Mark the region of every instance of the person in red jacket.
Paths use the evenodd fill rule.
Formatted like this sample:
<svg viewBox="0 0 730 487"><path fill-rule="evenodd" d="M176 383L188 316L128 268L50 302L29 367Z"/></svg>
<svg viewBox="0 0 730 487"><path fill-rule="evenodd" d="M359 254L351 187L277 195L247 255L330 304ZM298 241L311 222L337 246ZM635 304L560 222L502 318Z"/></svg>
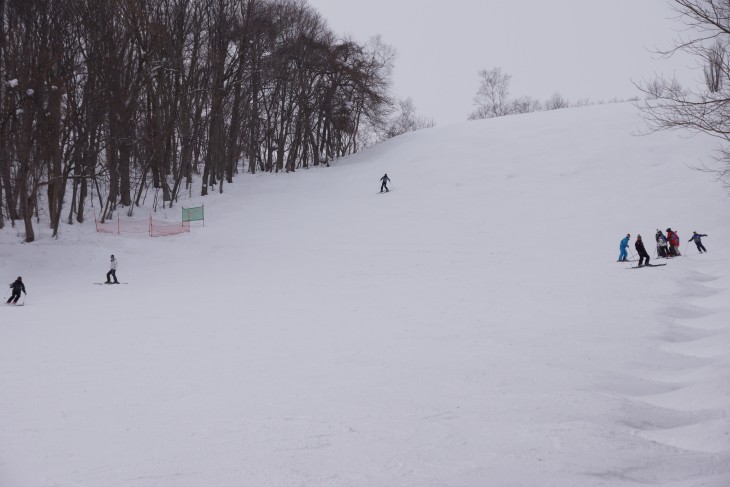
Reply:
<svg viewBox="0 0 730 487"><path fill-rule="evenodd" d="M667 228L667 240L669 244L669 256L677 256L681 255L680 250L679 252L680 240L678 234L674 231L671 230L671 228Z"/></svg>

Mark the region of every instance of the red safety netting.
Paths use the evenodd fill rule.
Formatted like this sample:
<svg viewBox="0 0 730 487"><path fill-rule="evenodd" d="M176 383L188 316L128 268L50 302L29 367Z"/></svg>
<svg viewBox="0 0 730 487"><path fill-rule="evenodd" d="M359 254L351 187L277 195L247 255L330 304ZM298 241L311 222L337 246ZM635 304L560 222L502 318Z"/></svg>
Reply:
<svg viewBox="0 0 730 487"><path fill-rule="evenodd" d="M126 234L135 234L139 235L144 234L151 236L167 236L190 232L190 222L170 222L154 220L151 216L146 220L121 219L118 214L116 219L108 220L103 223L96 219L96 215L94 215L97 232L117 235Z"/></svg>
<svg viewBox="0 0 730 487"><path fill-rule="evenodd" d="M108 222L102 223L95 219L96 227L96 231L99 233L118 234L118 227L116 222Z"/></svg>
<svg viewBox="0 0 730 487"><path fill-rule="evenodd" d="M152 237L161 236L167 236L190 232L190 222L171 223L158 221L151 219L150 222L150 234Z"/></svg>
<svg viewBox="0 0 730 487"><path fill-rule="evenodd" d="M119 234L150 234L150 220L136 220L118 219Z"/></svg>

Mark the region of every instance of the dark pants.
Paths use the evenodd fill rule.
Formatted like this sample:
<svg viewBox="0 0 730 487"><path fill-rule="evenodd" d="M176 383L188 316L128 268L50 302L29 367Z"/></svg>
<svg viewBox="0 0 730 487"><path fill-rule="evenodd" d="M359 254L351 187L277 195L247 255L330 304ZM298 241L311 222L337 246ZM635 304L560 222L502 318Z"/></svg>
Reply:
<svg viewBox="0 0 730 487"><path fill-rule="evenodd" d="M10 297L7 301L7 304L13 303L17 303L20 297L21 293L21 291L13 291L12 295Z"/></svg>
<svg viewBox="0 0 730 487"><path fill-rule="evenodd" d="M114 279L114 283L119 283L116 276L116 271L114 268L107 273L107 281L105 282L109 283L111 282L110 279L112 276Z"/></svg>
<svg viewBox="0 0 730 487"><path fill-rule="evenodd" d="M640 253L639 256L640 257L638 266L649 265L650 256L646 253Z"/></svg>
<svg viewBox="0 0 730 487"><path fill-rule="evenodd" d="M656 247L658 248L657 249L659 257L663 257L663 258L667 257L667 251L666 247L660 245Z"/></svg>
<svg viewBox="0 0 730 487"><path fill-rule="evenodd" d="M387 183L385 182L384 181L381 185L380 193L381 191L382 193L385 189L386 192L389 191L387 187Z"/></svg>
<svg viewBox="0 0 730 487"><path fill-rule="evenodd" d="M706 249L700 241L695 241L697 248L700 253L708 251Z"/></svg>

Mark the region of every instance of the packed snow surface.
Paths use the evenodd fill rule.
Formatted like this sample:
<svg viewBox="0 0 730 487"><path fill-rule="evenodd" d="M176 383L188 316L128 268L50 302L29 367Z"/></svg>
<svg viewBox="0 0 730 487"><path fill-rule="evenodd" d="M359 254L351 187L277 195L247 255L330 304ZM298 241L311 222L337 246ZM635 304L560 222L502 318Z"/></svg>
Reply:
<svg viewBox="0 0 730 487"><path fill-rule="evenodd" d="M241 175L221 195L189 198L156 217L179 221L180 207L205 203L206 221L186 235L158 238L96 234L93 222L63 226L60 239L52 240L44 226L36 243L22 244L17 228L0 231L0 275L8 284L21 274L29 292L25 307L0 307L0 487L398 486L541 487L639 486L720 487L730 486L730 262L729 197L711 174L688 167L711 162L716 143L707 137L673 133L636 136L644 125L630 103L564 110L459 124L407 134L334 164L290 174ZM622 236L642 234L652 255L657 228L679 230L683 255L660 267L627 271L633 263L616 263ZM93 285L104 280L111 253L119 259L120 286ZM693 230L710 235L702 240L710 252L701 256L688 240ZM382 174L391 177L391 193L377 194Z"/></svg>

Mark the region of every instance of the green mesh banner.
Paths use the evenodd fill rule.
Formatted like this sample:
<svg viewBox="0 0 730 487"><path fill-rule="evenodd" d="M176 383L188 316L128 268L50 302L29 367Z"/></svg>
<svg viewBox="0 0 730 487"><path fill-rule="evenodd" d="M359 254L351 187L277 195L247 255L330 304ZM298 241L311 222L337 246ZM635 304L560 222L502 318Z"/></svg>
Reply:
<svg viewBox="0 0 730 487"><path fill-rule="evenodd" d="M184 222L197 221L204 220L204 206L198 206L200 207L188 208L182 208L182 221Z"/></svg>

